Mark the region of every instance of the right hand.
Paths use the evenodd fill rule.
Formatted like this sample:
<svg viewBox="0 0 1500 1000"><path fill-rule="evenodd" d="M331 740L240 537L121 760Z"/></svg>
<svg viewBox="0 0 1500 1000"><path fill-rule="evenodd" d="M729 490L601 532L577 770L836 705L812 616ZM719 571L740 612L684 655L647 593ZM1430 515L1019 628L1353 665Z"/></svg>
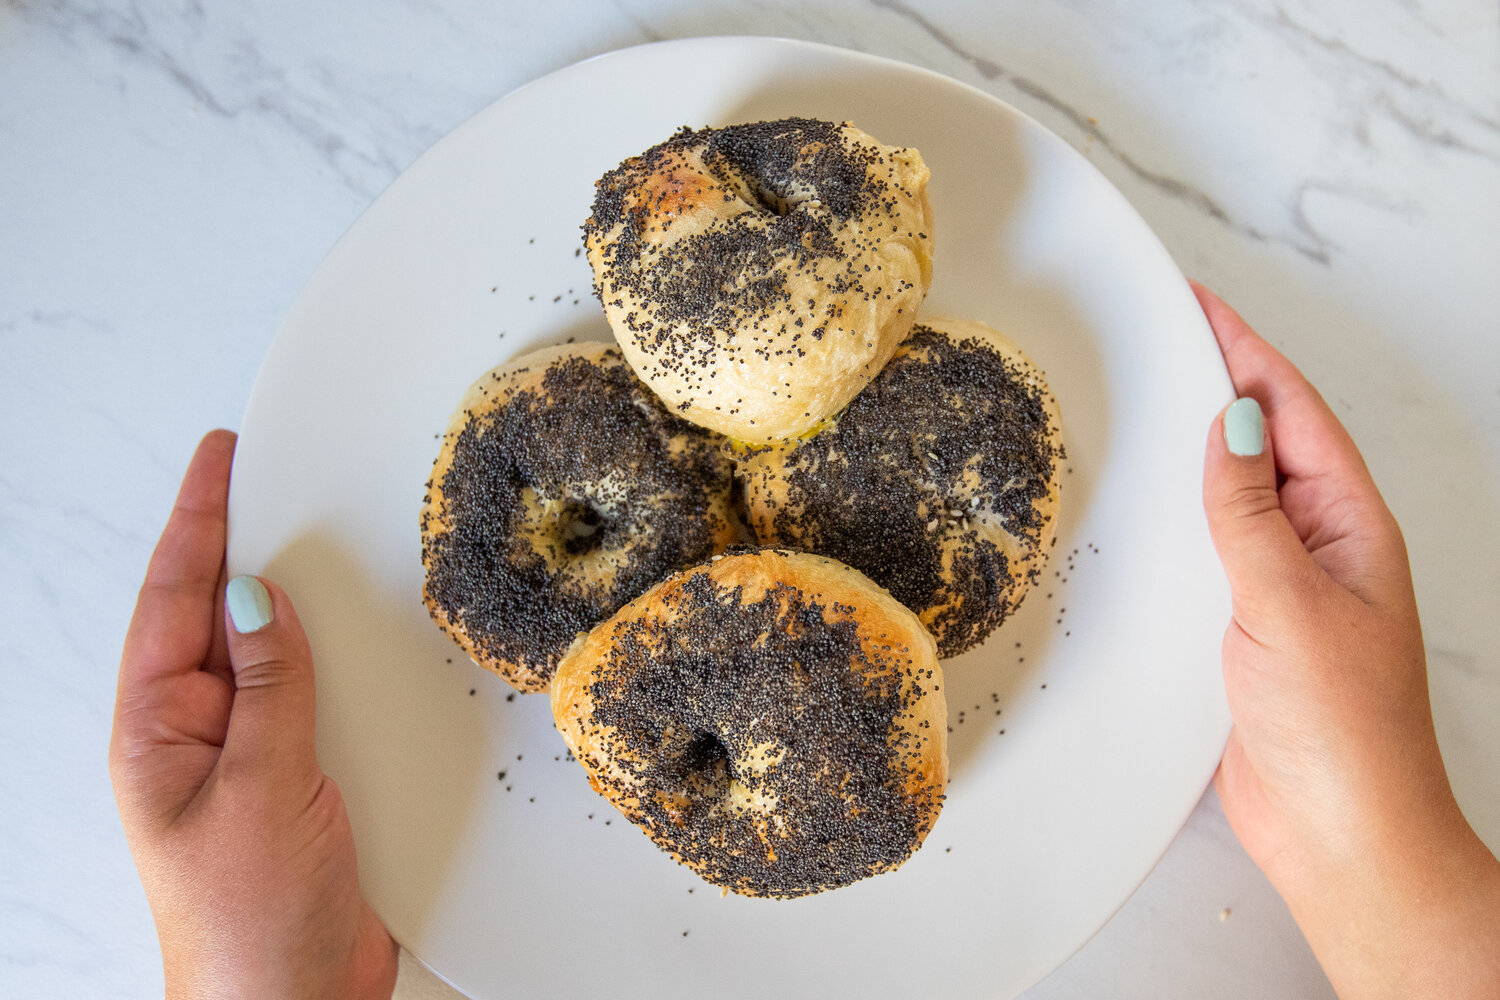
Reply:
<svg viewBox="0 0 1500 1000"><path fill-rule="evenodd" d="M1193 287L1213 328L1240 400L1217 419L1209 432L1203 495L1212 536L1232 588L1233 616L1222 645L1224 674L1234 727L1215 781L1231 828L1286 901L1340 996L1351 998L1500 998L1500 866L1469 827L1450 791L1432 721L1420 627L1403 538L1351 438L1316 391L1294 367L1211 292Z"/></svg>

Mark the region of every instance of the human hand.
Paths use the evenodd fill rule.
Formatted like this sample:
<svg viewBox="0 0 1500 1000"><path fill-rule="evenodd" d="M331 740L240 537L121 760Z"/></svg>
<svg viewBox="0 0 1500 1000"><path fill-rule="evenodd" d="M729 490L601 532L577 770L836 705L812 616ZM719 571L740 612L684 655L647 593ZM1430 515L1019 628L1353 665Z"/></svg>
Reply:
<svg viewBox="0 0 1500 1000"><path fill-rule="evenodd" d="M1427 688L1425 658L1404 541L1351 438L1311 384L1211 291L1194 284L1195 293L1216 335L1239 399L1213 423L1208 443L1203 495L1211 532L1231 585L1234 616L1223 641L1223 669L1234 727L1215 781L1228 819L1247 851L1282 894L1339 994L1348 998L1500 998L1500 866L1469 827L1452 796L1435 736Z"/></svg>
<svg viewBox="0 0 1500 1000"><path fill-rule="evenodd" d="M313 665L305 637L288 597L277 586L244 576L229 583L227 620L223 579L228 483L236 436L219 430L204 437L185 476L177 504L152 558L123 649L109 764L121 817L157 925L169 998L389 998L396 976L396 946L359 892L353 838L339 790L321 771L315 755Z"/></svg>

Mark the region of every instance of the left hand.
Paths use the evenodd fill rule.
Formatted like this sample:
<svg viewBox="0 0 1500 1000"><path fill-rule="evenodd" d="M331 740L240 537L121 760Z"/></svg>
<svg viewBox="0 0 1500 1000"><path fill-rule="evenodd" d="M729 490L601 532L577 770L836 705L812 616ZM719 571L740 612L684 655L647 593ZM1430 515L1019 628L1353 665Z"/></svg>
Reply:
<svg viewBox="0 0 1500 1000"><path fill-rule="evenodd" d="M397 947L359 890L352 835L339 790L321 771L315 754L313 669L310 650L292 605L280 587L248 576L231 581L226 615L223 581L228 483L236 436L220 430L205 436L186 474L176 506L152 558L123 650L109 764L122 820L157 925L169 998L387 998L395 986Z"/></svg>

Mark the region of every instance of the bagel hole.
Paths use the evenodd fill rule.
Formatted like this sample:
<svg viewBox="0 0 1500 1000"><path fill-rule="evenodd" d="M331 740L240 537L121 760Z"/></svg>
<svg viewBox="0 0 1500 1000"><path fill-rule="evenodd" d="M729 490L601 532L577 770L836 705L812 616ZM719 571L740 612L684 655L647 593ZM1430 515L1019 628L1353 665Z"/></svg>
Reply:
<svg viewBox="0 0 1500 1000"><path fill-rule="evenodd" d="M727 747L715 733L708 731L700 731L694 735L683 753L682 766L689 774L729 778L732 774L730 766L730 754Z"/></svg>
<svg viewBox="0 0 1500 1000"><path fill-rule="evenodd" d="M763 212L770 215L780 217L788 214L793 210L790 202L765 186L756 179L746 177L745 186L751 202Z"/></svg>
<svg viewBox="0 0 1500 1000"><path fill-rule="evenodd" d="M569 501L564 509L561 526L566 550L572 555L582 555L599 548L602 543L606 520L603 514L595 507L585 501Z"/></svg>

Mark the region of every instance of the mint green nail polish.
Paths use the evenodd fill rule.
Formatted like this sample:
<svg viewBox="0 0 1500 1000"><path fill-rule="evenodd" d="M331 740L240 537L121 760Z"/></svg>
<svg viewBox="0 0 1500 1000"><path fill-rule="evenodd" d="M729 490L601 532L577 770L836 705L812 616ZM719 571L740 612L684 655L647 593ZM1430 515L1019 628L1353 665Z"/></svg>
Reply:
<svg viewBox="0 0 1500 1000"><path fill-rule="evenodd" d="M243 575L234 578L227 583L225 594L225 602L236 631L242 634L255 632L269 625L273 619L273 607L270 595L264 585L255 576Z"/></svg>
<svg viewBox="0 0 1500 1000"><path fill-rule="evenodd" d="M1262 409L1255 399L1248 397L1238 399L1226 409L1223 421L1226 446L1232 454L1244 457L1257 456L1262 453L1264 445L1264 423Z"/></svg>

